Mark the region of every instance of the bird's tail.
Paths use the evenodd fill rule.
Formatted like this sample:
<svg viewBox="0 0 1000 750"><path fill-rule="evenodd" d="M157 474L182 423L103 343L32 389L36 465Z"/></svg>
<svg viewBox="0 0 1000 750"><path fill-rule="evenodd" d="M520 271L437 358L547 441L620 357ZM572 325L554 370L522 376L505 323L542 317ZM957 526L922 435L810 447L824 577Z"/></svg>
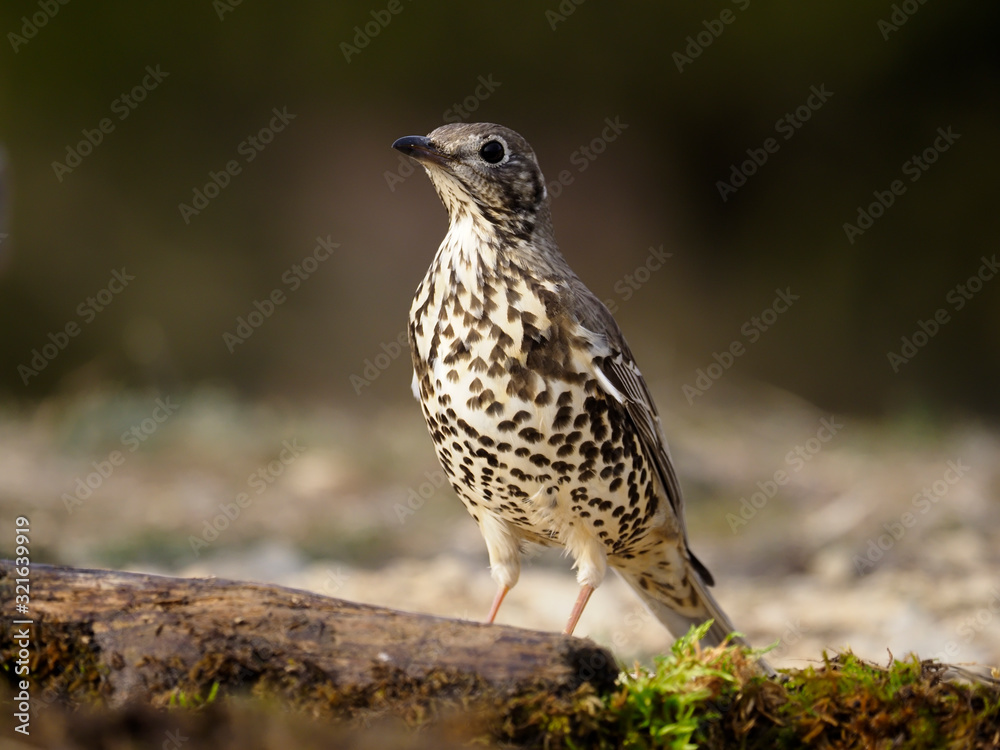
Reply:
<svg viewBox="0 0 1000 750"><path fill-rule="evenodd" d="M692 626L699 625L711 619L712 623L701 642L704 647L720 646L735 629L730 619L712 595L702 577L695 568L689 567L683 586L658 583L655 575L644 575L622 570L617 571L636 592L653 615L677 638L686 634ZM769 676L775 676L775 672L762 658L758 663L763 672ZM749 645L742 637L735 636L729 641L734 644Z"/></svg>

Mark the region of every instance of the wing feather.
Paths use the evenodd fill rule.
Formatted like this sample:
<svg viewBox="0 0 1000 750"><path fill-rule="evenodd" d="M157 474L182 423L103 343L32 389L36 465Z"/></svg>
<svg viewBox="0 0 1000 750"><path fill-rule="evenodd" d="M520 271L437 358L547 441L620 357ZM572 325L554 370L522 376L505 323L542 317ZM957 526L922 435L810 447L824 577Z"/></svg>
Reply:
<svg viewBox="0 0 1000 750"><path fill-rule="evenodd" d="M605 392L622 405L656 471L686 548L689 559L707 585L714 585L713 576L689 549L684 515L684 503L680 485L662 428L658 412L648 387L616 322L608 309L577 279L575 288L566 290L574 295L576 303L573 307L577 323L582 327L598 353L594 360L596 379Z"/></svg>

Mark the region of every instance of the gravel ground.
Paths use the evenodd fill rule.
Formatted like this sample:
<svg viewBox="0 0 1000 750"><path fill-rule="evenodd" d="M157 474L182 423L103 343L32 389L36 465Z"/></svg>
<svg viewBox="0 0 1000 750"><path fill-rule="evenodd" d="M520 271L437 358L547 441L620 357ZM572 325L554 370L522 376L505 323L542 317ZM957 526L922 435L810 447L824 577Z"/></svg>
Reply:
<svg viewBox="0 0 1000 750"><path fill-rule="evenodd" d="M401 609L472 619L484 617L494 593L482 540L437 467L416 406L407 403L364 414L283 404L240 402L216 390L206 389L175 397L101 392L47 402L31 409L0 406L0 550L12 549L14 517L30 518L33 561L192 576L208 575L273 582ZM938 424L914 417L884 423L822 413L782 393L765 390L727 392L718 384L711 400L692 405L659 394L664 423L687 495L689 531L694 548L718 579L717 595L740 629L758 646L781 640L771 659L776 665L801 666L845 646L878 662L910 652L954 662L1000 663L1000 435L974 422ZM623 660L646 659L669 646L670 637L621 581L611 575L589 604L576 633L609 645ZM546 630L561 630L577 593L570 561L548 550L532 554L500 613L501 622Z"/></svg>

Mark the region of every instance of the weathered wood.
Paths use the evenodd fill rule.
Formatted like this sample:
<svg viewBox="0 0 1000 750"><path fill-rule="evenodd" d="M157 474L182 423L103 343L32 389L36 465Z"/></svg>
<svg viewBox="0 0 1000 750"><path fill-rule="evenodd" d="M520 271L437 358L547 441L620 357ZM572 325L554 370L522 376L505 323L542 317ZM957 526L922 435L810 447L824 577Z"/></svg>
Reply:
<svg viewBox="0 0 1000 750"><path fill-rule="evenodd" d="M243 690L262 695L275 695L316 712L345 715L393 710L394 702L433 710L441 705L469 705L480 697L505 698L540 691L565 693L588 681L600 689L611 685L618 671L610 654L589 641L562 635L413 614L340 600L278 586L214 579L187 579L32 564L29 614L15 613L13 564L0 560L0 655L8 665L19 647L13 640L12 619L31 617L33 673L38 688L69 703L95 698L112 705L138 700L160 706L182 694L187 701L205 697L217 682L223 692Z"/></svg>

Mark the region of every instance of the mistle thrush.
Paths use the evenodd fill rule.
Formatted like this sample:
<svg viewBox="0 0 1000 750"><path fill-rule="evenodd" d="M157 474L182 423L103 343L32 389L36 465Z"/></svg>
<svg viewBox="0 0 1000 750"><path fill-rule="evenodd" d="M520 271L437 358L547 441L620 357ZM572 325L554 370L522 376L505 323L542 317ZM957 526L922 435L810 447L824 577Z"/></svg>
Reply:
<svg viewBox="0 0 1000 750"><path fill-rule="evenodd" d="M447 124L424 136L401 137L392 146L418 161L426 170L449 215L450 227L415 295L409 317L414 395L419 401L441 465L486 540L493 577L499 588L487 619L492 622L505 595L518 582L522 549L527 542L563 546L574 561L581 590L564 632L571 634L592 592L600 585L610 564L676 638L692 625L713 619L705 644L719 644L734 628L708 590L714 578L689 548L681 491L654 402L623 335L608 309L577 277L558 250L552 229L546 185L533 150L519 134L497 124Z"/></svg>

